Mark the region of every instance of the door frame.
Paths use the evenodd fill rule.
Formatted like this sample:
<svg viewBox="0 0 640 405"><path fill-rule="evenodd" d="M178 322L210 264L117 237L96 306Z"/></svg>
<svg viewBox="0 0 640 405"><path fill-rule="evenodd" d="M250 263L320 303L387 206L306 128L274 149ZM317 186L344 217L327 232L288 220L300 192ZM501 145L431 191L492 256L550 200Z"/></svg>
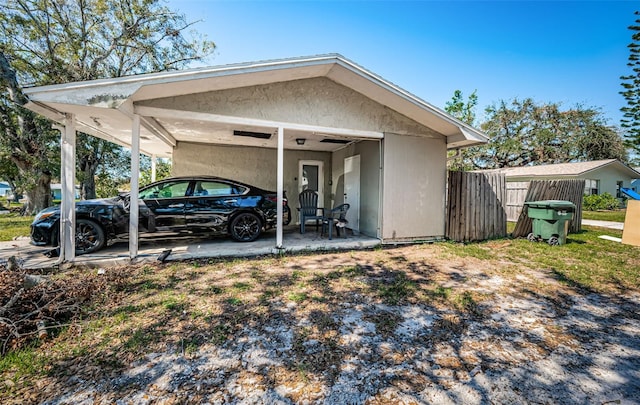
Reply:
<svg viewBox="0 0 640 405"><path fill-rule="evenodd" d="M303 168L304 165L313 165L318 166L318 208L324 208L324 196L325 198L324 190L324 161L318 160L299 160L298 175L298 193L302 192L302 188Z"/></svg>

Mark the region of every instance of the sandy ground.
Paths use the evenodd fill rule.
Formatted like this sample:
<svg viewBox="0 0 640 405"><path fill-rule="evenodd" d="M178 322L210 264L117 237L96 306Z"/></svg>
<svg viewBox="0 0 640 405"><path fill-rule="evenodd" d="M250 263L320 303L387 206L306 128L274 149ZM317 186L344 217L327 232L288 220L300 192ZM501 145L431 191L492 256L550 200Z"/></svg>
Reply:
<svg viewBox="0 0 640 405"><path fill-rule="evenodd" d="M365 271L354 275L350 282L367 287L394 277L371 264L383 260L392 262L420 287L423 279L454 291L464 291L482 298L471 310L461 311L446 305L433 305L427 302L407 300L392 305L364 289L349 288L341 291L338 299L320 304L291 302L277 297L266 304L268 313L257 322L248 319L230 339L221 344L207 343L188 353L172 342L127 365L123 371L103 373L99 368L36 382L39 402L50 404L167 404L171 403L298 404L631 404L640 404L640 296L636 293L616 297L569 288L546 269L518 272L509 263L488 265L480 260L442 257L437 248L405 247L389 251L347 253L323 256L322 267L329 268L349 260L360 264ZM320 265L312 255L289 259L285 268L268 270L274 274L316 268Z"/></svg>

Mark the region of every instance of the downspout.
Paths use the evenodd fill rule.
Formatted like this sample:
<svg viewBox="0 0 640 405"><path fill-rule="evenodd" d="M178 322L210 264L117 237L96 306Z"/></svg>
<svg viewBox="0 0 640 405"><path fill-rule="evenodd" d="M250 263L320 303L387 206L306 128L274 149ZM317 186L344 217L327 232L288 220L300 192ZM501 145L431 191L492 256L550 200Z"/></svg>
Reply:
<svg viewBox="0 0 640 405"><path fill-rule="evenodd" d="M379 181L378 179L379 187L379 203L378 228L378 237L381 243L383 243L383 206L384 188L383 173L384 175L383 166L383 160L384 156L383 149L383 139L379 139Z"/></svg>

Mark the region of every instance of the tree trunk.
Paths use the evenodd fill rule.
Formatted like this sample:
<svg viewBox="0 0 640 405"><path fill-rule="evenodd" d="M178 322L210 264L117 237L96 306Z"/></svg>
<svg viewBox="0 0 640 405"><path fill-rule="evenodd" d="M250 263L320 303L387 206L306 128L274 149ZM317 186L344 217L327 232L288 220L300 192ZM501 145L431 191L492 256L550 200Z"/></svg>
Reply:
<svg viewBox="0 0 640 405"><path fill-rule="evenodd" d="M40 211L52 205L52 200L50 184L51 184L51 175L48 173L42 173L36 183L36 187L27 191L26 193L27 197L27 201L25 209L25 215L34 215Z"/></svg>
<svg viewBox="0 0 640 405"><path fill-rule="evenodd" d="M84 171L84 179L82 183L81 190L81 198L84 200L95 199L96 197L95 173L96 167L92 167Z"/></svg>
<svg viewBox="0 0 640 405"><path fill-rule="evenodd" d="M99 163L93 156L88 156L81 159L80 166L83 173L81 184L81 197L83 200L94 199L96 198L95 174L98 167Z"/></svg>

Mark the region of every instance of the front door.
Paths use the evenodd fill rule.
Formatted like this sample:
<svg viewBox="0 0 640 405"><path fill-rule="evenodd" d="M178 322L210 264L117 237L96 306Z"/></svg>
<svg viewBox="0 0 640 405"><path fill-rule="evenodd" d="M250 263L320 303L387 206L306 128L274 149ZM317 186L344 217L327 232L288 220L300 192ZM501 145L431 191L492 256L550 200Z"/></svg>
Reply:
<svg viewBox="0 0 640 405"><path fill-rule="evenodd" d="M309 189L318 192L318 207L320 208L324 207L324 188L323 165L322 161L303 160L299 162L299 192Z"/></svg>

